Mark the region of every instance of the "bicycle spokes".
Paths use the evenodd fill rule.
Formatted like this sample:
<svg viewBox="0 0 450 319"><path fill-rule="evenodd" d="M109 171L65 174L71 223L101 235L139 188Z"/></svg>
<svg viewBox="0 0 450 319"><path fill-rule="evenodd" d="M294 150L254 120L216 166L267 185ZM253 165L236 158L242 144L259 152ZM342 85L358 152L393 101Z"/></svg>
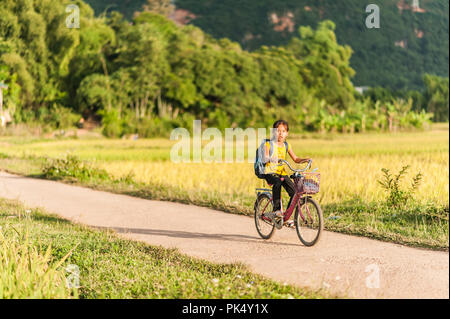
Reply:
<svg viewBox="0 0 450 319"><path fill-rule="evenodd" d="M262 195L257 197L258 198L255 204L255 222L257 230L260 236L265 239L269 239L272 235L274 230L274 224L271 218L265 215L268 213L273 211L273 203L270 197L266 195Z"/></svg>
<svg viewBox="0 0 450 319"><path fill-rule="evenodd" d="M296 225L297 233L301 241L307 246L311 246L315 244L318 240L321 232L323 228L323 221L322 212L319 205L312 199L308 198L305 202L300 208L296 215Z"/></svg>
<svg viewBox="0 0 450 319"><path fill-rule="evenodd" d="M315 225L316 217L312 215L311 214L308 203L305 205L305 209L307 214L305 221L305 224L312 227L313 226Z"/></svg>
<svg viewBox="0 0 450 319"><path fill-rule="evenodd" d="M270 208L272 207L271 202L271 201L267 200L267 202L264 206L259 216L260 219L265 222L271 224L272 222L271 218L267 217L267 213L270 213L271 209L268 209L268 207Z"/></svg>

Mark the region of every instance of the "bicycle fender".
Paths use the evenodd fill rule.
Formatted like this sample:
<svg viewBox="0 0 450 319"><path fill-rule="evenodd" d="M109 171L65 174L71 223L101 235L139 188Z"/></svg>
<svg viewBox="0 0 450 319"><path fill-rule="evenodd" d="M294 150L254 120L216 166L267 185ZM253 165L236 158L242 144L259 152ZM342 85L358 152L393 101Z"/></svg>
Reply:
<svg viewBox="0 0 450 319"><path fill-rule="evenodd" d="M267 195L272 201L273 196L271 192L267 191L262 191L264 192L258 192L257 194L258 198L260 195L265 195L263 194Z"/></svg>

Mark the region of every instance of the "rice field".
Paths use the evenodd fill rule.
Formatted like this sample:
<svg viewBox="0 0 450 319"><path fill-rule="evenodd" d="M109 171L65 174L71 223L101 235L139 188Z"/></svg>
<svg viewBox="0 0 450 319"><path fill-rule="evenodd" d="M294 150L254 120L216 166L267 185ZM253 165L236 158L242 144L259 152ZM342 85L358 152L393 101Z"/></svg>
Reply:
<svg viewBox="0 0 450 319"><path fill-rule="evenodd" d="M424 175L416 197L419 202L448 207L449 185L449 124L441 124L428 131L390 134L379 133L351 135L293 135L287 138L297 156L313 158L313 168L318 167L321 174L321 190L317 197L322 204L340 203L357 198L367 202L382 201L386 195L377 182L382 176L381 168L386 168L395 174L404 166L411 166L403 183L409 184L413 176L419 172ZM143 139L131 140L94 138L96 139L63 139L59 140L21 139L10 137L0 137L0 153L17 157L36 156L53 158L62 157L69 152L104 169L113 176L117 178L133 174L134 181L155 185L175 187L187 193L208 193L226 196L237 200L254 198L255 188L265 184L254 176L253 164L246 161L242 163L175 163L170 160L170 150L176 142L168 139ZM252 151L250 158L255 157Z"/></svg>

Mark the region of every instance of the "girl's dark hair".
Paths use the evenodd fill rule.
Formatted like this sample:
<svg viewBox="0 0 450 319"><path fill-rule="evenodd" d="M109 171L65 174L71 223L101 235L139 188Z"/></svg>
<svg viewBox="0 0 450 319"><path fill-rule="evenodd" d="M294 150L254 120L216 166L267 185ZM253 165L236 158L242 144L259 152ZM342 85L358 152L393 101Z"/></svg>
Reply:
<svg viewBox="0 0 450 319"><path fill-rule="evenodd" d="M281 120L279 120L275 122L273 126L274 129L277 129L280 125L284 125L285 126L287 131L289 132L289 126L287 121Z"/></svg>

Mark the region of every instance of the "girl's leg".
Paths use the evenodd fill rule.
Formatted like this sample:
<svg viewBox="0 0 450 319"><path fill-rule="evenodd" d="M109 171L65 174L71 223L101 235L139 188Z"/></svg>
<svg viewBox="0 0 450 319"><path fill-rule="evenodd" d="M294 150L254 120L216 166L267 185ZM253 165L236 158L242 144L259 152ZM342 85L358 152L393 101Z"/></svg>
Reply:
<svg viewBox="0 0 450 319"><path fill-rule="evenodd" d="M271 174L267 175L265 175L265 178L268 183L273 185L272 191L273 195L273 210L276 211L281 209L281 187L283 182L281 180L278 176Z"/></svg>
<svg viewBox="0 0 450 319"><path fill-rule="evenodd" d="M282 185L288 193L290 197L290 199L288 205L286 209L290 207L292 200L296 192L295 190L295 186L292 180L286 175L287 176L283 176L284 180L282 184Z"/></svg>

